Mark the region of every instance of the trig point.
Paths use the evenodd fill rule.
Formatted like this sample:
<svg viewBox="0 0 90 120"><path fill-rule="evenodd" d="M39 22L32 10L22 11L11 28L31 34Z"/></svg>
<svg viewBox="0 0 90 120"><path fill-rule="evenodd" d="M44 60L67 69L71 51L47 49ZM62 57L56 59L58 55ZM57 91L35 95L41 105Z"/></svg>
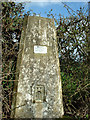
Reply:
<svg viewBox="0 0 90 120"><path fill-rule="evenodd" d="M18 74L16 78L18 81L15 86L14 93L17 90L16 96L14 98L12 104L12 113L11 117L18 118L58 118L62 117L64 113L63 111L62 94L62 90L60 72L60 68L58 54L58 49L57 44L55 27L53 19L44 18L35 16L30 16L25 20L28 21L24 24L24 28L22 32L19 52L17 66L17 72Z"/></svg>

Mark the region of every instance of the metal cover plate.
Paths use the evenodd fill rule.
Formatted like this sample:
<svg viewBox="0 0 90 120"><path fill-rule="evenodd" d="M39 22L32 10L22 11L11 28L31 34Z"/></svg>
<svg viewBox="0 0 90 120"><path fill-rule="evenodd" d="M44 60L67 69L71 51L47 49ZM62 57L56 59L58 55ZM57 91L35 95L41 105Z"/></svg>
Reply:
<svg viewBox="0 0 90 120"><path fill-rule="evenodd" d="M45 54L47 53L47 47L45 46L36 46L35 44L34 49L34 53L38 53Z"/></svg>

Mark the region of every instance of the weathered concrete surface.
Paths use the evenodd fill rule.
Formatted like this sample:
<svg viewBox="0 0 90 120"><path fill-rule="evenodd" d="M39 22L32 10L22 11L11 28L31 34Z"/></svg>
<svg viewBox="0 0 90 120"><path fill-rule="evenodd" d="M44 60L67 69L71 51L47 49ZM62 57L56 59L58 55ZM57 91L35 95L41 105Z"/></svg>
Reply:
<svg viewBox="0 0 90 120"><path fill-rule="evenodd" d="M14 117L12 113L12 117L19 118L58 118L63 116L64 112L63 113L62 93L61 81L59 64L58 53L56 37L56 33L54 23L55 22L51 19L33 16L29 16L27 21L27 25L23 32L22 33L21 42L20 53L18 59L17 67L17 71L19 72L17 87L17 92L16 101L13 102L16 103L15 107L16 107L14 115ZM34 52L34 48L35 44L37 46L46 46L47 48L47 53L36 53ZM14 109L14 104L12 104L13 106ZM40 51L43 52L43 51L44 50Z"/></svg>

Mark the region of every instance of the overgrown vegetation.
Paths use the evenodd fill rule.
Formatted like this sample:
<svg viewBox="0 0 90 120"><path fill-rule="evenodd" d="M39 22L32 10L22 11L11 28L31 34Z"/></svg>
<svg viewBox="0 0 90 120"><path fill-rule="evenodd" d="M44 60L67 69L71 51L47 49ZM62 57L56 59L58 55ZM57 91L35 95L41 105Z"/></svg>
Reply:
<svg viewBox="0 0 90 120"><path fill-rule="evenodd" d="M63 99L65 115L73 117L88 118L89 118L89 104L90 100L89 95L90 88L89 77L89 60L90 62L89 54L88 50L89 50L88 40L89 24L88 19L85 8L80 8L80 10L74 11L69 7L65 4L64 5L70 14L70 16L71 17L65 18L60 15L60 18L58 22L50 11L48 15L48 16L52 16L57 23L58 23L57 32L58 45L58 49L60 56L60 62L63 91ZM17 4L13 3L15 2L3 2L2 5L3 6L2 11L2 24L3 22L2 31L2 35L3 39L2 46L3 47L2 51L3 69L2 68L3 76L2 80L3 90L3 118L10 118L11 106L12 94L12 90L14 85L16 70L16 64L19 47L19 43L20 39L21 31L23 29L22 25L24 17L30 15L30 12L24 14L24 4L21 3Z"/></svg>
<svg viewBox="0 0 90 120"><path fill-rule="evenodd" d="M59 26L57 30L58 41L59 47L60 56L61 70L61 74L62 80L64 105L65 113L66 115L78 117L85 118L89 118L89 104L90 100L89 95L90 86L89 79L89 70L90 66L89 61L90 61L89 50L89 39L88 41L89 24L88 19L85 8L79 8L81 9L75 12L66 5L65 6L69 12L69 14L71 10L71 14L69 18L64 18L60 17L60 21Z"/></svg>
<svg viewBox="0 0 90 120"><path fill-rule="evenodd" d="M2 80L3 88L3 110L2 108L3 112L3 117L7 118L10 117L11 107L12 96L12 92L14 84L16 71L16 64L18 52L20 37L22 28L23 17L25 16L23 14L24 10L23 12L24 7L23 4L19 3L21 4L16 4L13 2L3 2L2 5L2 25L3 23L2 30L2 35L3 39L2 46L2 60L3 64L2 68L3 76Z"/></svg>

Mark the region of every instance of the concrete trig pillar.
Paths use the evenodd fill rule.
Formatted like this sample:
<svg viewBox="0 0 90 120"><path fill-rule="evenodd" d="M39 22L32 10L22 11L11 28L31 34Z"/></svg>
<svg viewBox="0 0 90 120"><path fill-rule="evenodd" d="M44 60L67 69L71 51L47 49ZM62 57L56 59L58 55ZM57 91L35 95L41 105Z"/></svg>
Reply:
<svg viewBox="0 0 90 120"><path fill-rule="evenodd" d="M13 102L12 106L13 110L15 106L15 108L14 115L12 111L12 117L19 118L58 118L62 117L64 113L63 111L62 94L62 90L60 72L60 68L58 54L58 50L56 36L56 32L54 23L53 19L44 18L40 17L33 16L29 16L27 20L27 25L26 23L24 29L22 32L20 46L20 52L18 57L17 68L17 72L19 73L17 85L17 94ZM16 89L15 87L14 91Z"/></svg>

